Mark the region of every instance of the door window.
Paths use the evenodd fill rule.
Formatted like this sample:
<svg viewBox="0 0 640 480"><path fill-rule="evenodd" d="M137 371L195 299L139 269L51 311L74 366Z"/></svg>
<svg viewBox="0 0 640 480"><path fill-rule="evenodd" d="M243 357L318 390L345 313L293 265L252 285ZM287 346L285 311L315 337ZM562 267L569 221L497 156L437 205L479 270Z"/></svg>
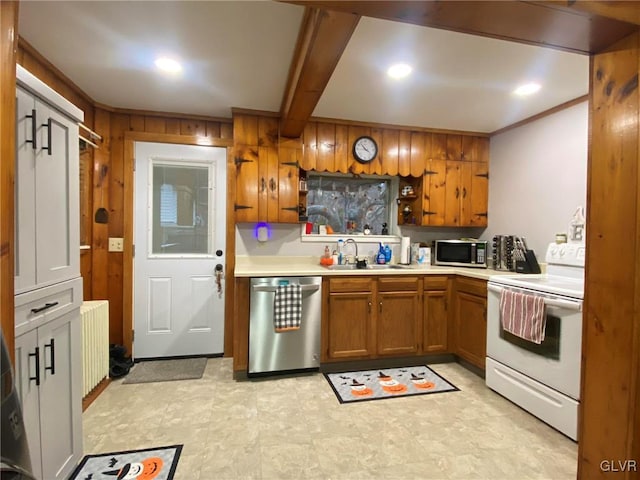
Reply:
<svg viewBox="0 0 640 480"><path fill-rule="evenodd" d="M211 248L210 213L210 169L205 166L167 164L152 159L150 223L151 239L151 255L172 254L210 254Z"/></svg>

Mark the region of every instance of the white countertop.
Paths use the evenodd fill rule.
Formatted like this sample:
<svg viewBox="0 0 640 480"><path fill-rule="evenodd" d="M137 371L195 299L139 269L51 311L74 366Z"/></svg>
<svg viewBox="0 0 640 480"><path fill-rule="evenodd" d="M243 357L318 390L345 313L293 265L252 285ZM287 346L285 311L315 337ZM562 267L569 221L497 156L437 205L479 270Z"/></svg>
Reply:
<svg viewBox="0 0 640 480"><path fill-rule="evenodd" d="M488 268L458 267L411 265L405 266L401 269L365 269L343 270L332 270L319 265L319 257L307 256L237 256L234 276L239 277L302 276L315 276L394 275L408 275L415 274L426 275L430 274L451 275L456 274L486 280L492 275L509 274L513 276L514 272L493 270Z"/></svg>

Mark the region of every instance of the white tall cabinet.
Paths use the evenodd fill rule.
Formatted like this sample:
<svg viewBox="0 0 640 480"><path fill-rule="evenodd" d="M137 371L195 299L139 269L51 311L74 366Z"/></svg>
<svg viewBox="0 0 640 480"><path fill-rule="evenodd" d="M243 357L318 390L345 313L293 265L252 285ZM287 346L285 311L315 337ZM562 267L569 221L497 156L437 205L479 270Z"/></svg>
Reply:
<svg viewBox="0 0 640 480"><path fill-rule="evenodd" d="M84 113L20 66L17 66L16 120L17 136L15 199L16 206L15 283L16 380L23 411L32 463L32 469L36 477L47 480L67 478L82 457L82 373L80 307L82 302L82 283L79 266L79 156L78 123L83 120Z"/></svg>

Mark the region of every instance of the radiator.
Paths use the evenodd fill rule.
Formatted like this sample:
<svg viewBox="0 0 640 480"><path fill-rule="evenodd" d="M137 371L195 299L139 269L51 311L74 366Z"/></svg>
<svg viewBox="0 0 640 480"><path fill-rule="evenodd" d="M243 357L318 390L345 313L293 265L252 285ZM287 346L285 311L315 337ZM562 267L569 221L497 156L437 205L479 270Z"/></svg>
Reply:
<svg viewBox="0 0 640 480"><path fill-rule="evenodd" d="M109 312L108 301L104 300L98 300L96 301L84 301L81 308L83 365L83 398L87 396L102 380L109 376Z"/></svg>

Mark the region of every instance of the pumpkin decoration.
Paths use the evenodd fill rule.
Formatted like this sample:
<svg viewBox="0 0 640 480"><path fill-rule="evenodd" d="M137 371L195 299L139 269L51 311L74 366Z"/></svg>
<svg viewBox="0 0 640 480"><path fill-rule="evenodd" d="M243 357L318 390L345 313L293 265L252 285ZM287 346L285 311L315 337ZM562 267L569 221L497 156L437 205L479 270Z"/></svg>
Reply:
<svg viewBox="0 0 640 480"><path fill-rule="evenodd" d="M391 394L396 394L403 393L407 391L406 385L400 383L396 380L386 374L379 371L378 380L384 391Z"/></svg>
<svg viewBox="0 0 640 480"><path fill-rule="evenodd" d="M426 380L422 377L416 376L416 375L412 373L411 376L411 380L415 387L419 389L423 389L427 390L435 388L435 384Z"/></svg>

